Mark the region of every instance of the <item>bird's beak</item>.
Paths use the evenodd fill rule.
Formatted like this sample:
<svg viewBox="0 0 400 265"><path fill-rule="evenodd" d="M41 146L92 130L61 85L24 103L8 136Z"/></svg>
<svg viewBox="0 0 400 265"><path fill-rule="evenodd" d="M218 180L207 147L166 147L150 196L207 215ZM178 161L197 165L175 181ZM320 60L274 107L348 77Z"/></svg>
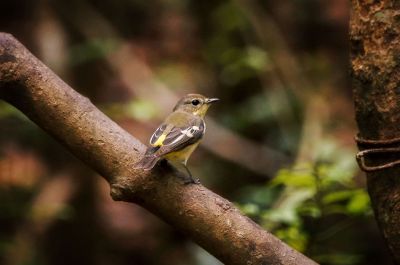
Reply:
<svg viewBox="0 0 400 265"><path fill-rule="evenodd" d="M217 98L209 98L208 99L207 98L205 102L207 103L205 104L208 104L221 100Z"/></svg>

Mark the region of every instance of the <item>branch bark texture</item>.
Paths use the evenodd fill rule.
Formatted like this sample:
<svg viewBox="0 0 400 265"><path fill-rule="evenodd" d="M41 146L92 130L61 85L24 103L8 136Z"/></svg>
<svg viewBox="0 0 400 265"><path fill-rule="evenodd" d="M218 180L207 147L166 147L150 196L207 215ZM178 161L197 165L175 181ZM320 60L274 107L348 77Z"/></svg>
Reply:
<svg viewBox="0 0 400 265"><path fill-rule="evenodd" d="M357 123L359 128L359 136L365 139L384 140L400 137L400 9L400 2L393 0L371 1L352 0L352 10L350 26L351 70ZM367 173L368 190L371 198L375 215L383 235L396 261L400 264L400 166ZM397 156L380 154L379 156L371 157L366 162L372 165L385 163L395 159Z"/></svg>
<svg viewBox="0 0 400 265"><path fill-rule="evenodd" d="M55 138L79 158L104 177L110 183L112 199L138 203L190 237L201 246L226 264L265 264L306 265L316 263L288 246L243 215L228 201L200 185L183 185L174 173L172 169L166 166L159 166L149 173L133 169L132 165L139 160L146 147L98 110L89 100L72 89L36 58L21 44L9 34L0 33L0 98L15 106L33 121Z"/></svg>

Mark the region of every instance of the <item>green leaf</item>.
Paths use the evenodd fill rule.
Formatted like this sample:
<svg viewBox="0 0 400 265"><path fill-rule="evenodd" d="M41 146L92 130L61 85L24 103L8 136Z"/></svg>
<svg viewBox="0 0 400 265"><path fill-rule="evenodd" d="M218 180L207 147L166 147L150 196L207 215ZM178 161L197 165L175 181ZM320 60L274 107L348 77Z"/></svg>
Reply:
<svg viewBox="0 0 400 265"><path fill-rule="evenodd" d="M126 110L126 114L129 116L139 120L151 120L149 119L156 117L158 112L157 108L152 102L143 100L133 100L127 105Z"/></svg>
<svg viewBox="0 0 400 265"><path fill-rule="evenodd" d="M247 215L256 216L254 215L259 215L260 211L260 209L258 205L257 204L247 203L248 204L241 205L240 208L243 213Z"/></svg>
<svg viewBox="0 0 400 265"><path fill-rule="evenodd" d="M339 190L341 191L337 191L326 194L322 199L322 201L325 205L326 204L334 203L350 199L353 196L354 192L353 190Z"/></svg>
<svg viewBox="0 0 400 265"><path fill-rule="evenodd" d="M301 252L304 252L306 248L308 240L308 235L304 232L302 231L302 227L300 226L291 226L289 227L284 229L280 229L276 231L275 230L275 235L279 238L284 241L292 247Z"/></svg>
<svg viewBox="0 0 400 265"><path fill-rule="evenodd" d="M360 191L355 192L353 197L351 199L347 206L347 211L348 209L349 213L355 214L359 214L367 212L370 208L370 199L367 193L363 190L358 190Z"/></svg>
<svg viewBox="0 0 400 265"><path fill-rule="evenodd" d="M315 178L311 173L310 171L306 170L297 171L295 170L289 170L285 169L280 171L279 172L276 178L271 181L271 185L276 185L283 184L287 186L298 187L310 187L315 188L316 184L316 182Z"/></svg>
<svg viewBox="0 0 400 265"><path fill-rule="evenodd" d="M299 222L300 218L296 210L307 200L314 196L314 191L309 189L291 189L286 191L284 196L281 197L275 207L266 213L262 218L266 221L281 222L289 224Z"/></svg>
<svg viewBox="0 0 400 265"><path fill-rule="evenodd" d="M321 209L314 203L308 203L301 206L298 211L300 215L305 216L309 216L315 218L321 217Z"/></svg>
<svg viewBox="0 0 400 265"><path fill-rule="evenodd" d="M268 60L267 54L264 50L258 47L252 46L247 49L247 55L244 59L247 66L254 69L254 70L261 71L265 70L266 68L270 63L269 58Z"/></svg>

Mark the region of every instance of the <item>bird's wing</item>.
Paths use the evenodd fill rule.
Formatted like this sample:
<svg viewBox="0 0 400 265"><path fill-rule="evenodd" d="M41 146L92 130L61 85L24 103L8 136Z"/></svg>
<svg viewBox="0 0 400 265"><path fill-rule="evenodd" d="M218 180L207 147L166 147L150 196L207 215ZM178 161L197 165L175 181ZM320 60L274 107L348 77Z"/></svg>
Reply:
<svg viewBox="0 0 400 265"><path fill-rule="evenodd" d="M203 120L197 125L192 125L185 127L171 127L166 125L162 125L155 131L150 140L150 144L155 147L160 147L156 151L157 155L161 156L171 152L180 150L190 145L195 143L203 137L205 130L205 125Z"/></svg>
<svg viewBox="0 0 400 265"><path fill-rule="evenodd" d="M167 128L167 124L162 124L157 128L151 137L149 142L150 142L151 145L155 147L158 146L162 145L162 143L165 139L166 135L167 135L171 128L168 128L168 131Z"/></svg>

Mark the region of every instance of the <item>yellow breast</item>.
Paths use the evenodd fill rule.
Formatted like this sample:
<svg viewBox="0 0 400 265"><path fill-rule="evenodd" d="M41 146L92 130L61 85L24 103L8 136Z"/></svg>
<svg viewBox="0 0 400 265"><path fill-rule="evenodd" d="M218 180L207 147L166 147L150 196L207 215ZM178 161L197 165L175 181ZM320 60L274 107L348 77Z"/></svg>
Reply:
<svg viewBox="0 0 400 265"><path fill-rule="evenodd" d="M199 142L196 143L191 145L190 145L178 151L172 152L166 155L165 154L165 158L174 162L184 163L186 166L187 160L188 160L190 156L196 148L198 146Z"/></svg>

